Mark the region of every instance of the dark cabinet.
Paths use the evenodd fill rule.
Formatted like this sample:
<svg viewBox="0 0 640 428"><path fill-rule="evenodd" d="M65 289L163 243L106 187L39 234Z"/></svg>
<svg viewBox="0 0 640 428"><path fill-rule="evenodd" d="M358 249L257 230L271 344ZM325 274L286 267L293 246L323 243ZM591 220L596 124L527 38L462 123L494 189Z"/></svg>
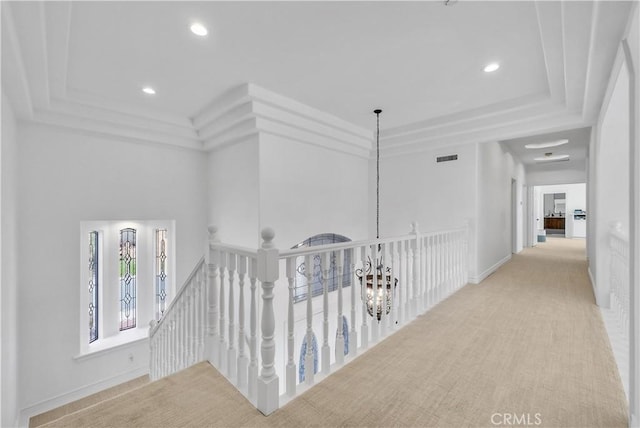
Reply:
<svg viewBox="0 0 640 428"><path fill-rule="evenodd" d="M544 222L544 228L547 229L565 229L565 218L563 217L545 217Z"/></svg>

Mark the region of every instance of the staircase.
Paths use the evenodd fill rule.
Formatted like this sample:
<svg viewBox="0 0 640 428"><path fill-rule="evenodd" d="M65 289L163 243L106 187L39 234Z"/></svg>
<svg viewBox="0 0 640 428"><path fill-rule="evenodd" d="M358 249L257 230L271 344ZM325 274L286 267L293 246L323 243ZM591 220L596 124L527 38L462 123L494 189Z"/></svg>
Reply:
<svg viewBox="0 0 640 428"><path fill-rule="evenodd" d="M414 222L411 232L406 236L279 251L273 244L274 232L269 228L262 230L262 248L252 249L219 242L216 227L209 227L209 255L200 260L159 321L150 323L150 379L157 380L202 361L208 361L222 374L264 415L269 415L288 401L314 385L439 303L466 284L468 272L468 227L420 234ZM322 340L318 342L316 334L321 332Z"/></svg>

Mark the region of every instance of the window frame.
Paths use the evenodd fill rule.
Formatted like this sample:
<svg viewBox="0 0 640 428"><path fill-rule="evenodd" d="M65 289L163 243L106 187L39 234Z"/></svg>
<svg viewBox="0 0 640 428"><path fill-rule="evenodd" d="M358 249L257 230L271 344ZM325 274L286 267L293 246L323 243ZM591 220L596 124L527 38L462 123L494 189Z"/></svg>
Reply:
<svg viewBox="0 0 640 428"><path fill-rule="evenodd" d="M175 282L175 220L142 220L130 221L106 220L104 221L81 221L80 226L80 281L79 330L78 334L79 352L73 359L81 359L140 341L148 339L149 322L156 319L156 272L155 268L156 254L156 229L165 229L167 237L167 264L168 276L166 304L168 306L176 293ZM135 327L120 331L120 291L119 258L120 230L129 228L136 229L137 277L137 322ZM92 231L98 231L98 279L99 283L98 294L98 339L89 343L89 289L88 285L89 235Z"/></svg>

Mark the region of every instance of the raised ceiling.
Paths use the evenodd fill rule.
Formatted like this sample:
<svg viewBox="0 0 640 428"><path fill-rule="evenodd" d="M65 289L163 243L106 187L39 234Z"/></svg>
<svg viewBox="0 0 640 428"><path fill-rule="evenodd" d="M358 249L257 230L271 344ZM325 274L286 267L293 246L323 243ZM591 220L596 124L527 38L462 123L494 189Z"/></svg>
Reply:
<svg viewBox="0 0 640 428"><path fill-rule="evenodd" d="M152 124L162 131L198 144L202 135L198 120L217 99L240 85L251 83L330 114L369 132L374 122L373 108L382 107L383 146L387 155L409 151L425 145L501 140L592 125L597 116L632 2L507 2L461 1L445 7L444 2L357 1L353 2L77 2L2 2L2 48L3 88L23 117L70 126L81 118L84 126L104 130L137 123ZM205 24L211 32L204 38L195 37L188 29L193 20ZM494 60L502 66L495 73L483 73L483 67ZM151 97L140 92L144 84L153 86L158 93Z"/></svg>

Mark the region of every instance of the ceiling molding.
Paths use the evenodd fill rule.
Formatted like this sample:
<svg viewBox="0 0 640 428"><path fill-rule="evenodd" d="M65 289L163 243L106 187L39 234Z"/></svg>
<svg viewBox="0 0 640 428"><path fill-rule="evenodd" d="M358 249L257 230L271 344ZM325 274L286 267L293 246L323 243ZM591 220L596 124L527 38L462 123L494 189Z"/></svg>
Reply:
<svg viewBox="0 0 640 428"><path fill-rule="evenodd" d="M275 121L265 118L258 118L257 123L258 129L263 133L314 146L366 159L371 159L371 149L348 144L333 138L323 135L279 121Z"/></svg>
<svg viewBox="0 0 640 428"><path fill-rule="evenodd" d="M550 95L554 102L563 103L566 101L565 73L564 64L564 44L556 42L563 39L562 31L561 2L536 2L535 4L540 38L546 65L547 79Z"/></svg>
<svg viewBox="0 0 640 428"><path fill-rule="evenodd" d="M51 98L56 98L60 99L66 96L67 77L69 57L69 47L71 28L71 15L73 2L48 2L44 4L45 12L46 39L48 56L48 71L50 94Z"/></svg>
<svg viewBox="0 0 640 428"><path fill-rule="evenodd" d="M254 142L253 138L259 138L259 131L255 118L251 117L235 124L231 127L227 128L222 132L204 141L204 150L208 152L215 151L237 144L245 143L249 139Z"/></svg>
<svg viewBox="0 0 640 428"><path fill-rule="evenodd" d="M94 119L89 116L81 118L74 114L66 114L59 111L45 110L35 110L33 116L32 122L53 126L57 126L66 129L75 129L80 132L95 133L102 136L110 136L115 139L130 139L148 142L153 142L164 145L169 145L196 150L202 150L202 144L200 140L194 138L180 137L173 135L147 127L141 126L129 126L125 125L121 122L110 122L100 119Z"/></svg>
<svg viewBox="0 0 640 428"><path fill-rule="evenodd" d="M274 135L340 152L369 158L372 145L372 133L331 115L270 91L251 83L247 83L229 91L211 103L194 117L193 121L199 136L203 140L205 151L227 146L234 141L242 141L247 136L256 132Z"/></svg>
<svg viewBox="0 0 640 428"><path fill-rule="evenodd" d="M561 130L577 128L584 126L582 117L578 114L570 115L558 115L553 112L548 112L543 114L487 126L445 134L435 135L406 144L390 146L381 146L381 157L388 157L409 155L453 145L492 142Z"/></svg>
<svg viewBox="0 0 640 428"><path fill-rule="evenodd" d="M182 116L155 110L152 98L135 106L94 94L89 87L82 91L69 85L68 69L71 51L73 2L26 2L12 8L12 2L2 2L3 87L21 119L124 139L140 140L196 150L217 150L262 132L362 157L372 156L373 129L366 129L333 115L251 83L238 85L217 96L195 114ZM613 44L625 29L626 9L631 10L632 2L535 2L536 24L546 72L546 89L536 86L536 93L382 130L381 135L381 151L385 157L412 153L446 145L498 140L546 132L551 129L584 127L595 123L605 95L617 49ZM15 25L33 21L34 26ZM538 44L531 44L536 53Z"/></svg>
<svg viewBox="0 0 640 428"><path fill-rule="evenodd" d="M31 96L31 91L27 76L25 64L19 40L17 35L10 2L0 2L0 12L2 23L2 50L3 58L2 63L3 87L3 92L7 93L14 104L14 111L19 115L29 117L33 114L34 109ZM12 83L5 85L5 78Z"/></svg>

